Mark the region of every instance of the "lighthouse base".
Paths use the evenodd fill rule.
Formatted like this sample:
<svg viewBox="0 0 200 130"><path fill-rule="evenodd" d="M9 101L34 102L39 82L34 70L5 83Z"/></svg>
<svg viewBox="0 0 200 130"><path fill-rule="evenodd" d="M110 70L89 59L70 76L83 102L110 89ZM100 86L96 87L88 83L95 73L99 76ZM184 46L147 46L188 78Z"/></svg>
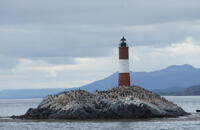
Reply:
<svg viewBox="0 0 200 130"><path fill-rule="evenodd" d="M130 74L128 73L119 73L118 78L118 86L130 86Z"/></svg>

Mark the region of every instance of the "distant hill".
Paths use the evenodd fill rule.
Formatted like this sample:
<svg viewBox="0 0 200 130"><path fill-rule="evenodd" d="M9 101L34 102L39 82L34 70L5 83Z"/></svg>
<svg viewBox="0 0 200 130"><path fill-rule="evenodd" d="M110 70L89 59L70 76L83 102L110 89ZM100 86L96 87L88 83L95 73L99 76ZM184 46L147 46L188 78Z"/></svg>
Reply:
<svg viewBox="0 0 200 130"><path fill-rule="evenodd" d="M199 69L187 64L183 65L177 66L174 65L164 69L156 71L150 72L130 72L131 78L131 84L134 85L138 85L148 90L164 95L175 95L180 92L184 90L190 92L187 90L185 90L186 87L195 85L200 84L200 69ZM46 96L50 94L54 94L65 90L67 91L73 89L79 89L77 88L71 88L69 89L40 89L18 90L6 90L0 91L0 98L37 98ZM86 90L92 92L96 90L106 90L115 86L117 86L118 82L118 74L117 72L101 80L96 81L92 83L79 87L81 89ZM195 93L196 89L190 89L191 93Z"/></svg>
<svg viewBox="0 0 200 130"><path fill-rule="evenodd" d="M185 88L179 88L177 89L171 88L160 90L154 90L155 93L162 95L166 95L170 96L168 95L181 96L200 96L200 85L194 85L196 86L192 86Z"/></svg>
<svg viewBox="0 0 200 130"><path fill-rule="evenodd" d="M192 86L187 88L182 91L184 92L180 92L180 95L200 95L200 85L194 85L196 86Z"/></svg>
<svg viewBox="0 0 200 130"><path fill-rule="evenodd" d="M174 65L162 70L150 72L132 72L130 73L131 77L131 84L142 86L144 88L148 90L158 90L167 89L172 87L176 89L177 88L186 88L186 87L198 84L200 84L200 69L194 68L193 66L186 64L184 65L176 66ZM119 73L115 73L110 76L98 81L96 81L90 84L85 85L79 88L90 91L99 90L103 90L111 88L115 86L117 86L118 74Z"/></svg>
<svg viewBox="0 0 200 130"><path fill-rule="evenodd" d="M178 95L182 95L179 93L181 93L187 88L177 87L169 87L171 88L159 89L152 90L153 92L159 94L160 95L171 96L174 95L172 96Z"/></svg>

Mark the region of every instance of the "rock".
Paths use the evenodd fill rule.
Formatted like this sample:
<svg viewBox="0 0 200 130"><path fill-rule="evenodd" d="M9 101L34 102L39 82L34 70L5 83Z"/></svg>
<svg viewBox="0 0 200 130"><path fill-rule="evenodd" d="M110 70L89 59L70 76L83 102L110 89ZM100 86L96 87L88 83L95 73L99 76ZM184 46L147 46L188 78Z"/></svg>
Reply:
<svg viewBox="0 0 200 130"><path fill-rule="evenodd" d="M122 86L116 87L111 89L107 91L95 91L94 93L90 93L86 91L82 90L74 90L60 93L56 95L50 95L44 98L37 108L30 108L24 115L18 116L13 116L13 118L30 119L129 119L142 118L165 117L176 117L186 115L188 114L181 108L175 104L158 95L137 86L127 87Z"/></svg>

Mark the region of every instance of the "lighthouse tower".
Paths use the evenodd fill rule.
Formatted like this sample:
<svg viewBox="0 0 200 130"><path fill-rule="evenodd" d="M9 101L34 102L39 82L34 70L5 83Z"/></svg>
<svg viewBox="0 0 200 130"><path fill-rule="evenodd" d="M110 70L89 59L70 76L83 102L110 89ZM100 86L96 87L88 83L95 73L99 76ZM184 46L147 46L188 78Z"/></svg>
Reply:
<svg viewBox="0 0 200 130"><path fill-rule="evenodd" d="M130 80L129 65L129 49L126 43L126 39L124 37L121 39L121 43L119 45L119 67L118 82L118 86L130 86Z"/></svg>

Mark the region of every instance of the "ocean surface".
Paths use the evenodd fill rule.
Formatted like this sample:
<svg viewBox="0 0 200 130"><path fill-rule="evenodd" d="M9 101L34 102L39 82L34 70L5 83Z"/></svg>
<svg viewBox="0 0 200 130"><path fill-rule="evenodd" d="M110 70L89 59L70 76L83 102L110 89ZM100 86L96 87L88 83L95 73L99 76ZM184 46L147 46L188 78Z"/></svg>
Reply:
<svg viewBox="0 0 200 130"><path fill-rule="evenodd" d="M0 99L0 130L69 130L67 129L74 130L200 130L200 113L196 113L195 111L196 109L200 109L200 96L165 96L168 100L172 101L180 106L186 111L192 113L191 115L177 118L165 118L159 119L137 120L123 120L99 121L48 121L44 120L40 121L15 120L8 118L7 117L7 116L24 114L30 107L35 107L40 103L42 99Z"/></svg>

